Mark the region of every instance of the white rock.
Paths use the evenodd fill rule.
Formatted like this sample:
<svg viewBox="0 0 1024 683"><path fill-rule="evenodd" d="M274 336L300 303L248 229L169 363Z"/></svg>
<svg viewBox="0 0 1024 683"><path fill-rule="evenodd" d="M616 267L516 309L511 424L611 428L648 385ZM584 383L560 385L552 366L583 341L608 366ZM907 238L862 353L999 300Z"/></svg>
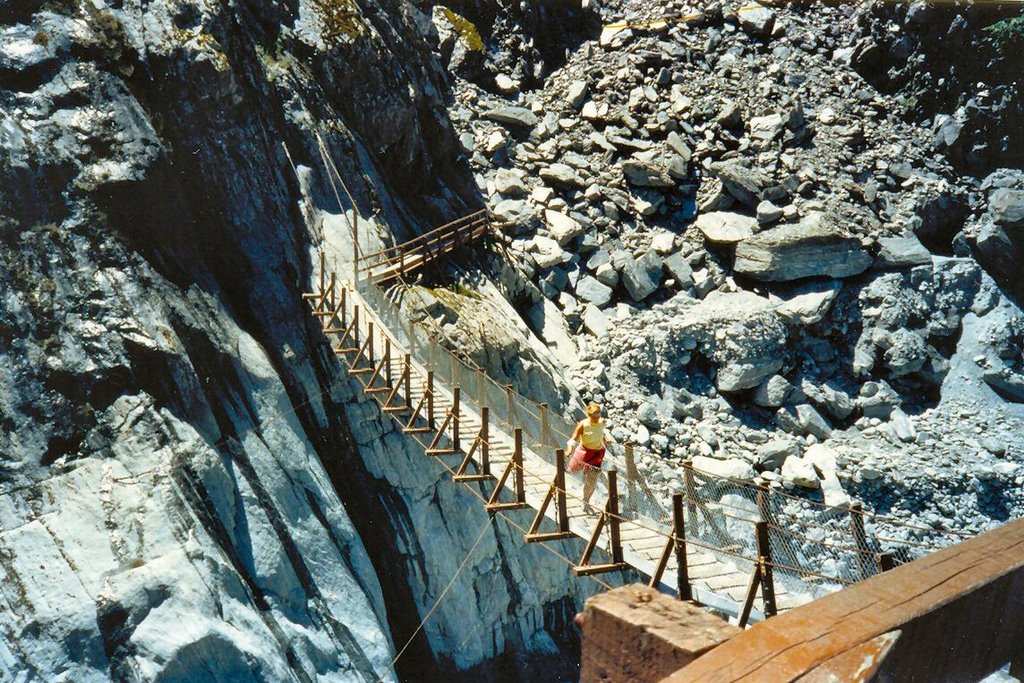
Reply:
<svg viewBox="0 0 1024 683"><path fill-rule="evenodd" d="M545 211L545 218L552 234L560 246L564 246L580 235L585 231L584 227L577 221L568 215L549 209Z"/></svg>
<svg viewBox="0 0 1024 683"><path fill-rule="evenodd" d="M583 318L583 323L584 327L597 337L602 338L606 337L608 333L610 324L608 316L594 305L589 303L584 307Z"/></svg>
<svg viewBox="0 0 1024 683"><path fill-rule="evenodd" d="M711 212L699 215L694 223L695 227L700 230L708 241L717 244L734 244L752 236L757 225L757 219L732 212Z"/></svg>
<svg viewBox="0 0 1024 683"><path fill-rule="evenodd" d="M776 306L776 311L792 324L805 325L815 324L821 321L829 311L837 295L841 285L836 281L824 284L815 284L799 289L797 294L784 300L773 295L769 298Z"/></svg>
<svg viewBox="0 0 1024 683"><path fill-rule="evenodd" d="M566 98L572 108L578 109L583 105L588 89L588 85L586 81L582 80L575 80L568 86Z"/></svg>
<svg viewBox="0 0 1024 683"><path fill-rule="evenodd" d="M650 247L660 254L666 254L672 252L674 248L675 236L669 232L658 232L653 238Z"/></svg>
<svg viewBox="0 0 1024 683"><path fill-rule="evenodd" d="M497 86L498 90L506 94L518 92L519 88L519 82L504 74L498 74L495 78L495 85Z"/></svg>
<svg viewBox="0 0 1024 683"><path fill-rule="evenodd" d="M692 459L693 467L697 470L717 476L746 481L751 481L758 475L750 463L738 458L732 458L721 460L715 458L702 456L696 456Z"/></svg>
<svg viewBox="0 0 1024 683"><path fill-rule="evenodd" d="M539 268L546 269L562 263L564 253L558 242L550 238L540 235L536 235L529 242L527 246L528 251L532 253L534 258Z"/></svg>
<svg viewBox="0 0 1024 683"><path fill-rule="evenodd" d="M783 480L804 488L817 489L820 487L820 481L818 476L812 463L796 456L788 456L784 462L782 468L781 473Z"/></svg>

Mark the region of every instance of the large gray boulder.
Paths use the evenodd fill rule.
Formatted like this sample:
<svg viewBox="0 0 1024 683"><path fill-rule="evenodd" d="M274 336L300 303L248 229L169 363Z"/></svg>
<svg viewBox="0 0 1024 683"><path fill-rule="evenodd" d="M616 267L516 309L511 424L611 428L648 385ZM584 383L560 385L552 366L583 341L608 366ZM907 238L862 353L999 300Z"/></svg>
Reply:
<svg viewBox="0 0 1024 683"><path fill-rule="evenodd" d="M537 125L539 121L538 117L530 110L522 107L501 107L483 112L483 117L501 124L518 128L530 129Z"/></svg>
<svg viewBox="0 0 1024 683"><path fill-rule="evenodd" d="M911 233L907 236L882 238L878 240L880 248L872 268L881 269L893 269L908 268L913 266L930 264L932 260L931 254L915 235Z"/></svg>
<svg viewBox="0 0 1024 683"><path fill-rule="evenodd" d="M696 218L694 225L704 236L707 241L716 244L735 244L753 236L757 225L756 218L728 211L716 211L701 214Z"/></svg>
<svg viewBox="0 0 1024 683"><path fill-rule="evenodd" d="M858 239L847 235L838 228L827 223L819 215L795 224L787 224L763 232L741 242L737 246L734 267L736 273L765 281L788 281L811 277L824 277L841 278L856 275L867 269L872 263L872 257L862 248Z"/></svg>
<svg viewBox="0 0 1024 683"><path fill-rule="evenodd" d="M632 299L637 302L641 301L654 292L660 284L662 275L662 258L653 252L648 252L638 260L627 254L620 256L621 262L620 275L621 281Z"/></svg>
<svg viewBox="0 0 1024 683"><path fill-rule="evenodd" d="M734 160L716 162L711 164L712 173L716 175L722 183L725 190L742 203L755 210L762 198L761 193L768 184L768 178L760 171L744 165Z"/></svg>
<svg viewBox="0 0 1024 683"><path fill-rule="evenodd" d="M634 186L661 189L672 188L677 184L669 174L667 166L653 161L628 160L622 163L622 172L627 183Z"/></svg>

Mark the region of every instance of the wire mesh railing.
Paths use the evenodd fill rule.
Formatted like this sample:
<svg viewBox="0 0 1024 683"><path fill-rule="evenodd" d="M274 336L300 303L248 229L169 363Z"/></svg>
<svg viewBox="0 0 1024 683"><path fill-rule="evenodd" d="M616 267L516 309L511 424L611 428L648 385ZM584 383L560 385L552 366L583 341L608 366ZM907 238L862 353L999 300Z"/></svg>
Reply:
<svg viewBox="0 0 1024 683"><path fill-rule="evenodd" d="M841 509L761 485L702 472L688 463L684 467L685 538L688 544L743 573L770 565L777 584L791 594L817 597L934 550L945 533L861 510L856 506ZM364 357L372 363L388 357L395 368L410 364L409 382L421 386L430 374L434 382L459 391L461 406L480 415L487 411L492 426L509 434L522 429L524 446L550 466L557 465L556 449L563 449L583 415L580 407L557 410L519 394L512 386L499 384L477 365L452 353L426 325L416 324L396 300L399 287L390 294L371 282L362 282L358 290L365 310L355 326ZM651 455L629 444L610 444L608 458L623 477L616 517L674 542L671 505L660 498L636 464L637 455ZM342 318L353 322L358 304L353 296L342 296L338 303L333 293L320 299L324 307L342 311ZM579 500L583 476L566 472L565 496ZM601 478L594 496L597 502L609 496L605 479ZM767 548L760 545L755 530L760 523L766 527ZM384 374L391 383L394 368L389 367ZM538 472L525 472L534 478L546 476Z"/></svg>

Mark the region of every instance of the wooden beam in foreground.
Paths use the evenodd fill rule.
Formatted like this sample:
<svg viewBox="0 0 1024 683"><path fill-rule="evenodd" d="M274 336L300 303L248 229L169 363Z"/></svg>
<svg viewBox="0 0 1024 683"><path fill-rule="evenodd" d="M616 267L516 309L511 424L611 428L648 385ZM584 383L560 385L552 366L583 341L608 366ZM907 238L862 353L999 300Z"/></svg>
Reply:
<svg viewBox="0 0 1024 683"><path fill-rule="evenodd" d="M873 681L977 681L1010 661L1016 676L1024 667L1024 520L1017 520L977 537L886 572L758 624L666 678L666 683L758 681ZM873 654L872 666L864 670L865 657L850 656L854 653Z"/></svg>

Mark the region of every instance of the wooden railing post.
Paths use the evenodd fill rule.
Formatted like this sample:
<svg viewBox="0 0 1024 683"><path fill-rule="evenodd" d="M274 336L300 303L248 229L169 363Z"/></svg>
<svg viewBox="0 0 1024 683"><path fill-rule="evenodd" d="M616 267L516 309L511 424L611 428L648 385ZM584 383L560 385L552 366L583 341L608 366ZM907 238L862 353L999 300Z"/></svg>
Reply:
<svg viewBox="0 0 1024 683"><path fill-rule="evenodd" d="M854 544L857 549L856 558L857 565L862 578L869 578L873 573L873 563L870 559L870 550L867 540L864 524L862 503L858 501L850 504L849 508L851 533L853 537Z"/></svg>
<svg viewBox="0 0 1024 683"><path fill-rule="evenodd" d="M427 394L426 400L427 404L427 426L432 431L436 431L436 425L434 405L434 370L427 370L426 390Z"/></svg>
<svg viewBox="0 0 1024 683"><path fill-rule="evenodd" d="M774 587L772 557L768 526L766 521L755 522L758 558L761 566L760 578L762 597L764 605L764 614L766 618L777 615L777 611Z"/></svg>
<svg viewBox="0 0 1024 683"><path fill-rule="evenodd" d="M411 354L407 352L404 356L403 369L405 402L408 407L412 408L412 392L411 387L412 369Z"/></svg>
<svg viewBox="0 0 1024 683"><path fill-rule="evenodd" d="M880 571L883 572L890 570L894 567L894 558L892 553L888 552L883 552L878 555L878 562Z"/></svg>
<svg viewBox="0 0 1024 683"><path fill-rule="evenodd" d="M556 450L556 483L557 507L559 531L565 533L569 533L569 520L567 512L567 507L565 477L565 450L560 448Z"/></svg>
<svg viewBox="0 0 1024 683"><path fill-rule="evenodd" d="M677 562L677 595L680 600L692 600L692 591L688 576L688 561L686 543L685 521L683 503L683 496L680 492L672 495L673 525L673 532L676 558Z"/></svg>
<svg viewBox="0 0 1024 683"><path fill-rule="evenodd" d="M353 325L353 344L358 347L360 343L360 310L361 306L358 304L354 304Z"/></svg>
<svg viewBox="0 0 1024 683"><path fill-rule="evenodd" d="M480 408L481 422L480 436L481 462L481 473L485 475L490 475L489 444L489 406L483 406Z"/></svg>
<svg viewBox="0 0 1024 683"><path fill-rule="evenodd" d="M336 284L336 275L333 271L330 277L329 302L330 310L334 311L336 307L336 296L335 292Z"/></svg>
<svg viewBox="0 0 1024 683"><path fill-rule="evenodd" d="M514 408L514 393L512 384L508 384L506 387L507 411L507 423L510 427L514 427L515 423L514 416L515 409Z"/></svg>
<svg viewBox="0 0 1024 683"><path fill-rule="evenodd" d="M767 522L771 521L770 499L771 491L767 483L761 483L758 487L756 501L761 521Z"/></svg>
<svg viewBox="0 0 1024 683"><path fill-rule="evenodd" d="M635 508L638 497L637 492L637 483L640 477L635 462L634 446L631 442L626 442L623 449L626 466L626 481L629 492L629 499Z"/></svg>
<svg viewBox="0 0 1024 683"><path fill-rule="evenodd" d="M322 249L319 254L319 288L321 295L324 290L326 285L325 253Z"/></svg>
<svg viewBox="0 0 1024 683"><path fill-rule="evenodd" d="M367 358L371 366L375 365L374 342L374 322L371 321L367 323Z"/></svg>
<svg viewBox="0 0 1024 683"><path fill-rule="evenodd" d="M385 343L384 345L385 383L386 387L393 388L393 377L391 357L391 338L385 335L384 339Z"/></svg>
<svg viewBox="0 0 1024 683"><path fill-rule="evenodd" d="M684 471L685 493L687 501L688 517L692 525L694 525L695 531L699 531L699 521L697 517L697 507L696 488L692 460L688 459L683 462Z"/></svg>
<svg viewBox="0 0 1024 683"><path fill-rule="evenodd" d="M526 503L525 490L525 480L523 468L523 430L517 427L514 431L514 444L513 459L515 471L514 470L515 494L517 503Z"/></svg>
<svg viewBox="0 0 1024 683"><path fill-rule="evenodd" d="M452 446L455 451L460 450L460 387L456 386L453 389L453 403L451 408L452 412Z"/></svg>
<svg viewBox="0 0 1024 683"><path fill-rule="evenodd" d="M549 446L549 429L548 406L547 402L539 404L541 423L541 432L540 436L541 444L540 444L543 449Z"/></svg>
<svg viewBox="0 0 1024 683"><path fill-rule="evenodd" d="M340 316L341 325L343 329L347 327L347 295L348 289L346 286L342 286L341 291L341 307Z"/></svg>
<svg viewBox="0 0 1024 683"><path fill-rule="evenodd" d="M623 562L623 551L621 543L620 530L620 518L617 479L617 469L612 469L607 472L608 478L609 497L607 504L607 511L609 527L612 556L612 562L618 564Z"/></svg>

